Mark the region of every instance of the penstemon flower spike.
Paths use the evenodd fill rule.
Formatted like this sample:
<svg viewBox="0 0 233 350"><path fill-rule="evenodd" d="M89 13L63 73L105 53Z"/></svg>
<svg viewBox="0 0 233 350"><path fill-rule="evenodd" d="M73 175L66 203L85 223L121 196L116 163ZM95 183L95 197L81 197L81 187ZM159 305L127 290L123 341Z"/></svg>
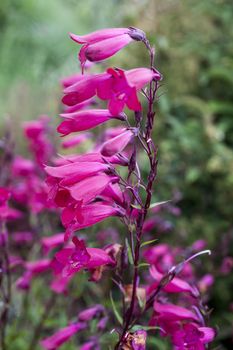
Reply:
<svg viewBox="0 0 233 350"><path fill-rule="evenodd" d="M179 208L169 202L152 203L154 183L156 179L158 162L157 147L153 140L153 131L155 124L155 105L162 75L154 66L155 52L143 31L134 27L101 29L83 36L70 34L71 39L82 46L78 56L83 72L61 80L64 91L62 120L56 131L62 136L62 147L66 150L84 144L91 145L87 152L53 157L54 151L48 136L47 117L43 116L37 121L25 123L24 132L33 156L34 161L17 156L13 158L11 170L13 177L22 180L23 185L10 186L14 200L37 214L44 210L51 210L59 215L65 232L55 231L52 237L36 237L35 242L41 244L41 254L32 261L16 260L7 257L4 267L8 271L12 263L20 265L24 272L16 281L16 287L22 290L29 290L34 280L44 275L50 279L51 298L53 307L56 294L69 294L70 288L69 284L77 274L89 275L87 285L108 278L116 290L102 289L103 296L110 294L109 304L113 307L108 311L105 301L101 300L85 308L53 334L42 339L40 343L44 349L57 349L79 332L88 336L79 349L104 349L110 346L116 350L145 350L150 330L161 330L163 336L169 337L175 350L191 350L195 344L201 350L215 338L215 330L205 325L209 313L202 300L202 292L214 282L208 274L198 285L191 265L192 260L202 254L211 253L204 249L203 241L193 245L185 254L187 258L177 265L176 256L184 253L181 249L157 242L149 233L155 228L161 232L171 229L171 225L159 215L162 207L178 216ZM141 42L149 53L149 67L138 67L127 70L109 67L105 72L91 74L89 69L92 64L109 58L133 42ZM0 221L2 229L0 233L0 249L6 252L6 233L3 229L7 220L19 218L21 213L7 205L10 194L5 182L0 190ZM110 218L120 221L121 229L120 235L115 227L103 229L97 233L96 244L89 245L92 227ZM33 238L32 232L25 231L15 233L12 241L27 245ZM45 308L42 319L32 338L31 349L35 347L47 313ZM103 340L112 328L119 338L106 345ZM175 295L178 304L173 304L169 297ZM43 169L47 175L46 186L44 179ZM117 126L109 127L112 122Z"/></svg>

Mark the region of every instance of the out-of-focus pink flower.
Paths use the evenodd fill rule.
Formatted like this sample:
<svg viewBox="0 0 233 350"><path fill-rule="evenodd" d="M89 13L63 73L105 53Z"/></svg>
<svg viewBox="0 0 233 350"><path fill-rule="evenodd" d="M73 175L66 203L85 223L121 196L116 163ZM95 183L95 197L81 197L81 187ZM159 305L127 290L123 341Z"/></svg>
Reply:
<svg viewBox="0 0 233 350"><path fill-rule="evenodd" d="M80 350L100 350L100 347L96 340L92 340L90 341L89 341L82 345L81 346L79 349Z"/></svg>
<svg viewBox="0 0 233 350"><path fill-rule="evenodd" d="M10 199L11 195L10 191L5 188L1 187L0 190L0 206L6 205L7 201Z"/></svg>
<svg viewBox="0 0 233 350"><path fill-rule="evenodd" d="M48 124L50 119L46 116L43 115L37 120L25 122L23 126L25 135L28 138L31 151L32 152L37 163L40 167L44 167L42 166L49 161L52 156L54 152L54 148L50 138L50 133Z"/></svg>
<svg viewBox="0 0 233 350"><path fill-rule="evenodd" d="M71 148L79 145L85 141L90 137L90 133L82 133L84 134L74 136L71 138L64 140L61 145L65 149Z"/></svg>
<svg viewBox="0 0 233 350"><path fill-rule="evenodd" d="M15 243L20 244L27 244L32 242L33 240L33 236L32 232L25 231L21 231L19 232L13 232L12 238Z"/></svg>
<svg viewBox="0 0 233 350"><path fill-rule="evenodd" d="M201 278L198 283L198 286L201 292L204 293L212 286L214 282L214 278L213 275L209 274L207 274Z"/></svg>
<svg viewBox="0 0 233 350"><path fill-rule="evenodd" d="M34 261L24 263L24 268L25 266L26 270L23 275L23 276L19 278L16 282L16 284L17 288L22 289L29 289L31 281L35 276L37 276L42 273L49 271L51 268L51 260L49 259L44 259L40 260Z"/></svg>
<svg viewBox="0 0 233 350"><path fill-rule="evenodd" d="M16 176L22 176L22 177L30 175L34 172L35 172L35 165L32 160L26 159L20 156L16 156L13 161L12 163L11 170L13 175Z"/></svg>
<svg viewBox="0 0 233 350"><path fill-rule="evenodd" d="M233 268L233 257L228 256L224 258L220 268L220 272L224 275L226 275L230 273L231 273L231 272Z"/></svg>
<svg viewBox="0 0 233 350"><path fill-rule="evenodd" d="M63 244L64 242L64 233L59 233L48 237L44 237L41 239L41 243L44 254L45 254L49 253L52 249L58 246Z"/></svg>
<svg viewBox="0 0 233 350"><path fill-rule="evenodd" d="M85 323L77 322L79 323L74 323L69 325L66 327L59 330L54 334L53 335L42 340L40 343L43 348L47 350L55 350L59 348L60 346L66 342L74 335L78 332L86 328L86 324Z"/></svg>
<svg viewBox="0 0 233 350"><path fill-rule="evenodd" d="M111 119L115 119L124 120L124 119L123 115L117 115L113 116L108 110L96 109L92 109L94 110L85 110L72 113L65 114L61 114L61 116L66 119L57 127L58 132L64 135L67 135L73 132L88 130L93 128Z"/></svg>
<svg viewBox="0 0 233 350"><path fill-rule="evenodd" d="M8 201L11 197L11 191L8 190L8 189L1 187L0 188L0 221L2 220L4 221L17 219L21 217L22 217L22 213L16 209L10 208L8 205ZM4 241L3 235L1 239L3 239Z"/></svg>
<svg viewBox="0 0 233 350"><path fill-rule="evenodd" d="M120 134L113 138L109 140L104 143L101 149L101 154L106 157L109 157L121 152L128 144L136 134L136 130L133 130L129 129L131 130L126 130L124 131Z"/></svg>
<svg viewBox="0 0 233 350"><path fill-rule="evenodd" d="M95 317L98 317L102 315L104 311L104 307L100 304L95 305L79 313L78 318L79 322L80 321L86 322L91 320Z"/></svg>

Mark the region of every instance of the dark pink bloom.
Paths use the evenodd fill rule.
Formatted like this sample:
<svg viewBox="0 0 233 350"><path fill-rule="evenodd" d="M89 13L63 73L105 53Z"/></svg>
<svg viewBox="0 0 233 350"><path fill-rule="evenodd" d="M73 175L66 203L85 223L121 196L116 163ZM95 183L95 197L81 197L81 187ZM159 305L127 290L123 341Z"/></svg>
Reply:
<svg viewBox="0 0 233 350"><path fill-rule="evenodd" d="M31 160L27 159L24 158L20 156L16 156L13 161L12 164L11 171L12 169L12 174L15 176L28 176L35 172L35 165Z"/></svg>
<svg viewBox="0 0 233 350"><path fill-rule="evenodd" d="M174 277L169 283L164 286L163 290L169 293L189 292L191 294L196 298L199 294L196 288L192 286L187 282L178 277ZM152 277L157 281L151 285L148 289L147 291L149 294L155 290L158 286L164 275L159 272L158 271L154 265L150 269L150 273Z"/></svg>
<svg viewBox="0 0 233 350"><path fill-rule="evenodd" d="M145 68L138 68L126 71L110 68L104 73L93 75L83 75L83 78L74 84L64 90L65 95L61 101L66 105L73 106L91 98L97 94L100 99L109 100L109 105L108 107L112 115L118 115L123 109L125 105L130 109L136 111L141 110L141 105L137 96L137 91L139 91L152 80L160 80L161 76L158 71Z"/></svg>
<svg viewBox="0 0 233 350"><path fill-rule="evenodd" d="M90 61L99 61L110 57L120 50L129 43L134 40L140 41L141 40L145 40L145 33L138 29L130 27L131 28L111 28L99 30L89 34L83 36L79 36L71 33L70 36L73 40L83 45L80 51L79 56L80 62L83 67L87 58Z"/></svg>
<svg viewBox="0 0 233 350"><path fill-rule="evenodd" d="M58 132L64 135L67 135L73 132L75 132L87 130L91 129L113 118L122 120L124 116L117 115L113 116L108 110L94 109L92 110L85 110L67 114L62 114L60 115L66 119L66 120L61 123L57 128Z"/></svg>
<svg viewBox="0 0 233 350"><path fill-rule="evenodd" d="M66 187L74 200L82 202L83 205L88 203L90 202L106 188L111 182L115 182L120 180L116 177L112 177L108 176L105 174L97 174L93 176L80 181L73 185L69 186Z"/></svg>
<svg viewBox="0 0 233 350"><path fill-rule="evenodd" d="M106 28L108 29L103 29L90 33L86 35L78 35L71 33L70 34L71 39L80 44L91 44L100 41L110 38L112 38L120 35L129 33L130 29L128 28Z"/></svg>
<svg viewBox="0 0 233 350"><path fill-rule="evenodd" d="M101 203L96 202L98 203L94 203L75 208L66 208L63 210L61 219L63 224L67 229L66 233L66 237L69 237L69 234L73 231L82 229L93 225L102 221L111 216L121 216L124 214L122 208L112 206L107 203Z"/></svg>
<svg viewBox="0 0 233 350"><path fill-rule="evenodd" d="M11 195L10 191L2 187L0 189L0 206L2 206L6 205L6 204L10 198L11 196Z"/></svg>
<svg viewBox="0 0 233 350"><path fill-rule="evenodd" d="M151 70L146 68L137 68L132 70L126 71L119 69L113 69L111 68L107 70L110 78L97 82L97 96L101 99L105 100L109 100L108 108L112 115L120 114L126 105L130 109L136 111L141 111L141 106L140 102L137 96L137 91L141 90L143 86L150 82L153 79L157 80L161 80L161 75L156 71Z"/></svg>
<svg viewBox="0 0 233 350"><path fill-rule="evenodd" d="M136 130L134 133L134 131L129 129L124 131L120 134L113 138L109 140L104 143L101 149L101 154L106 157L109 157L121 152L128 144L136 134Z"/></svg>
<svg viewBox="0 0 233 350"><path fill-rule="evenodd" d="M157 314L159 319L165 320L169 320L169 322L173 322L177 321L188 320L199 322L199 319L197 315L193 312L183 307L177 305L171 304L162 304L158 302L154 302L154 310L156 314Z"/></svg>
<svg viewBox="0 0 233 350"><path fill-rule="evenodd" d="M38 165L41 167L48 161L49 161L54 151L54 148L49 136L50 136L50 132L48 122L49 124L49 118L46 116L41 116L38 120L26 122L24 124L24 132L29 141L30 148Z"/></svg>
<svg viewBox="0 0 233 350"><path fill-rule="evenodd" d="M66 327L59 330L54 334L53 335L42 340L40 343L43 348L47 350L55 350L59 348L60 346L66 342L74 335L78 332L86 328L86 323L82 323L78 322L80 323L75 323L71 324Z"/></svg>
<svg viewBox="0 0 233 350"><path fill-rule="evenodd" d="M87 100L89 101L92 97L96 95L96 89L97 83L108 78L108 74L104 73L100 73L102 74L90 75L81 75L81 78L76 81L73 85L67 87L64 91L65 95L62 100L63 104L70 106L73 106L82 103Z"/></svg>
<svg viewBox="0 0 233 350"><path fill-rule="evenodd" d="M172 334L172 342L175 346L177 350L204 350L206 349L205 345L213 340L215 336L215 332L212 328L206 327L199 327L196 325L192 323L187 323L189 324L184 324L182 329L178 330Z"/></svg>
<svg viewBox="0 0 233 350"><path fill-rule="evenodd" d="M76 176L76 182L81 180L89 176L91 176L99 172L109 169L109 165L101 163L97 161L90 161L86 155L84 155L85 159L83 162L78 159L75 161L61 166L55 167L47 166L46 165L45 170L49 176L60 179L63 178L68 178L74 175Z"/></svg>
<svg viewBox="0 0 233 350"><path fill-rule="evenodd" d="M110 38L90 44L84 45L81 49L79 53L79 59L82 66L84 66L86 60L88 60L92 62L96 62L104 60L112 56L133 41L133 39L127 34L123 34L115 37Z"/></svg>
<svg viewBox="0 0 233 350"><path fill-rule="evenodd" d="M24 268L25 266L26 270L22 277L19 278L16 282L16 286L20 289L28 289L30 286L31 280L36 276L37 276L42 273L49 271L51 267L51 260L47 259L42 259L44 260L40 260L29 262L24 263Z"/></svg>
<svg viewBox="0 0 233 350"><path fill-rule="evenodd" d="M63 266L62 273L63 277L71 275L77 272L82 269L94 269L100 266L107 265L114 265L115 263L105 251L101 249L97 248L86 248L83 240L79 240L74 236L72 240L75 246L74 248L65 248L58 252L55 256L58 262Z"/></svg>

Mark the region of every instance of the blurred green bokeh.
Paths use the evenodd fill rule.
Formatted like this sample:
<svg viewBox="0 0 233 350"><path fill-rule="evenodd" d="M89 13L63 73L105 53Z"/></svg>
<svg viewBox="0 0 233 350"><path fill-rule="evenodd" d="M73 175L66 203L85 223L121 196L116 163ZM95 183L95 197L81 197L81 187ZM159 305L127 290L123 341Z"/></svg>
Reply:
<svg viewBox="0 0 233 350"><path fill-rule="evenodd" d="M199 238L206 238L215 255L229 255L233 252L221 252L221 245L228 232L229 242L232 242L233 184L233 29L232 21L233 2L229 0L110 0L101 2L96 0L0 0L0 119L1 131L7 118L11 120L16 141L21 146L21 134L19 126L23 120L36 118L40 114L48 114L56 122L61 92L58 80L63 76L78 72L79 66L76 57L78 48L68 37L68 32L83 34L104 27L135 26L144 30L156 48L156 67L165 75L158 104L157 123L154 137L159 147L159 171L154 200L165 200L171 198L176 191L181 192L182 198L179 204L182 209L182 215L177 221L175 231L169 237L169 241L176 242L176 236L187 245ZM220 332L222 339L222 349L228 348L224 341L232 320L229 315L231 276L217 282L212 292L212 302L215 309L213 316L215 324L224 326ZM147 65L148 59L140 44L134 43L106 63L120 65L125 68Z"/></svg>

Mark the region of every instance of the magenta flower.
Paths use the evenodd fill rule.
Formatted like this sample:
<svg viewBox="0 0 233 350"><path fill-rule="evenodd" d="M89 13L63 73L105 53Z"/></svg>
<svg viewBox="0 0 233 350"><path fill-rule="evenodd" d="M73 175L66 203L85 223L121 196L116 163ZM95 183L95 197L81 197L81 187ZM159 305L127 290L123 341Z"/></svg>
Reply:
<svg viewBox="0 0 233 350"><path fill-rule="evenodd" d="M73 132L88 130L93 128L111 119L115 119L124 120L124 117L121 115L117 115L113 116L108 110L104 110L98 109L100 110L96 110L92 109L94 110L85 110L72 113L65 114L61 114L61 116L66 119L57 128L58 132L64 135L67 135Z"/></svg>
<svg viewBox="0 0 233 350"><path fill-rule="evenodd" d="M174 277L170 282L166 284L163 288L164 291L170 293L174 293L187 292L191 294L196 298L199 294L196 288L192 286L187 282L180 278L176 277ZM158 286L164 275L159 272L156 268L155 266L151 266L150 271L151 276L156 280L148 289L147 291L149 294L155 290Z"/></svg>
<svg viewBox="0 0 233 350"><path fill-rule="evenodd" d="M55 350L59 348L60 346L66 342L74 335L78 332L86 328L86 324L85 323L77 322L79 323L74 323L69 325L66 327L59 330L54 334L53 335L42 340L40 343L43 348L47 350Z"/></svg>
<svg viewBox="0 0 233 350"><path fill-rule="evenodd" d="M85 63L86 59L92 62L96 62L104 60L112 56L133 41L133 39L127 34L123 34L115 37L109 38L98 42L94 42L93 44L84 45L81 49L79 53L79 59L82 66L83 67Z"/></svg>
<svg viewBox="0 0 233 350"><path fill-rule="evenodd" d="M106 39L113 38L117 36L129 33L130 29L128 28L109 28L105 29L102 29L82 36L71 33L70 34L71 39L80 44L92 44Z"/></svg>
<svg viewBox="0 0 233 350"><path fill-rule="evenodd" d="M73 85L67 87L64 91L65 95L62 100L63 104L70 106L73 106L84 102L85 101L89 101L92 97L96 95L96 84L108 78L108 74L104 73L100 73L102 74L90 75L81 75L81 79L80 77Z"/></svg>
<svg viewBox="0 0 233 350"><path fill-rule="evenodd" d="M207 327L199 327L193 323L183 324L183 328L177 331L172 334L172 342L175 346L177 350L204 350L206 349L205 345L213 340L215 336L215 332L214 329Z"/></svg>
<svg viewBox="0 0 233 350"><path fill-rule="evenodd" d="M119 207L110 205L109 203L101 202L89 204L88 205L66 208L63 210L61 218L63 225L67 228L65 238L66 240L72 232L91 226L102 221L111 216L124 216L124 211Z"/></svg>
<svg viewBox="0 0 233 350"><path fill-rule="evenodd" d="M2 206L6 205L11 196L11 195L10 191L5 188L1 187L0 190L0 206Z"/></svg>
<svg viewBox="0 0 233 350"><path fill-rule="evenodd" d="M83 45L79 53L79 59L83 68L86 60L93 61L99 61L103 60L112 56L119 51L124 47L134 40L140 41L141 40L145 40L145 33L140 30L136 28L111 28L99 30L84 36L80 36L70 33L71 39Z"/></svg>
<svg viewBox="0 0 233 350"><path fill-rule="evenodd" d="M79 313L78 318L79 321L86 322L92 320L94 317L98 317L102 315L104 311L104 307L102 305L98 304L96 305L91 307Z"/></svg>
<svg viewBox="0 0 233 350"><path fill-rule="evenodd" d="M186 320L196 321L199 322L199 319L197 315L193 312L183 307L177 305L171 304L162 304L158 302L154 302L154 310L159 319L164 320L169 320L169 322L172 322Z"/></svg>
<svg viewBox="0 0 233 350"><path fill-rule="evenodd" d="M113 138L109 140L104 143L101 149L101 154L106 157L109 157L121 152L128 144L136 134L136 130L126 129L122 133Z"/></svg>
<svg viewBox="0 0 233 350"><path fill-rule="evenodd" d="M24 263L24 268L25 266L26 270L22 276L16 281L16 284L17 288L22 289L29 289L30 287L31 280L42 273L49 271L51 268L51 260L49 259L43 259L41 260L33 261Z"/></svg>
<svg viewBox="0 0 233 350"><path fill-rule="evenodd" d="M46 165L45 170L49 176L53 178L64 179L68 179L72 176L76 176L75 177L76 182L86 178L95 174L102 171L107 170L109 169L109 165L98 162L94 158L92 162L87 156L83 161L78 160L74 162L70 162L67 164L56 167L47 166ZM74 183L72 182L74 181L70 182L68 183ZM67 184L67 182L64 183Z"/></svg>
<svg viewBox="0 0 233 350"><path fill-rule="evenodd" d="M147 68L138 68L126 71L118 69L109 68L106 73L104 73L93 75L83 75L83 78L76 83L70 86L64 90L65 95L61 101L66 105L73 106L91 98L96 95L101 99L110 101L108 107L112 115L118 115L123 109L125 105L130 109L136 111L141 110L141 105L137 96L137 91L139 91L152 80L161 80L161 74L155 69L152 70Z"/></svg>
<svg viewBox="0 0 233 350"><path fill-rule="evenodd" d="M66 149L70 148L75 147L81 144L90 138L90 133L84 133L80 135L76 135L70 138L63 141L62 144L61 144L64 149Z"/></svg>
<svg viewBox="0 0 233 350"><path fill-rule="evenodd" d="M119 181L118 177L112 177L108 176L105 174L97 174L95 175L87 178L75 184L68 187L69 186L66 187L74 200L79 201L84 205L90 202L97 196L112 182L114 182Z"/></svg>
<svg viewBox="0 0 233 350"><path fill-rule="evenodd" d="M116 115L122 112L125 106L134 111L141 111L141 105L139 99L138 101L137 92L144 86L152 80L160 80L161 76L158 72L145 68L138 68L128 71L124 71L120 69L115 69L111 68L106 71L109 75L109 78L98 82L96 82L97 86L97 96L101 99L105 100L109 100L108 108L111 114Z"/></svg>
<svg viewBox="0 0 233 350"><path fill-rule="evenodd" d="M44 254L48 254L52 249L63 244L64 242L64 233L59 233L51 236L45 237L44 236L41 240L42 249L44 253Z"/></svg>
<svg viewBox="0 0 233 350"><path fill-rule="evenodd" d="M116 263L112 259L104 250L97 248L86 248L83 240L79 240L74 236L72 240L75 246L74 248L65 248L58 252L55 256L58 262L63 266L62 273L63 277L71 275L83 269L94 269L100 266L107 265L113 265Z"/></svg>

